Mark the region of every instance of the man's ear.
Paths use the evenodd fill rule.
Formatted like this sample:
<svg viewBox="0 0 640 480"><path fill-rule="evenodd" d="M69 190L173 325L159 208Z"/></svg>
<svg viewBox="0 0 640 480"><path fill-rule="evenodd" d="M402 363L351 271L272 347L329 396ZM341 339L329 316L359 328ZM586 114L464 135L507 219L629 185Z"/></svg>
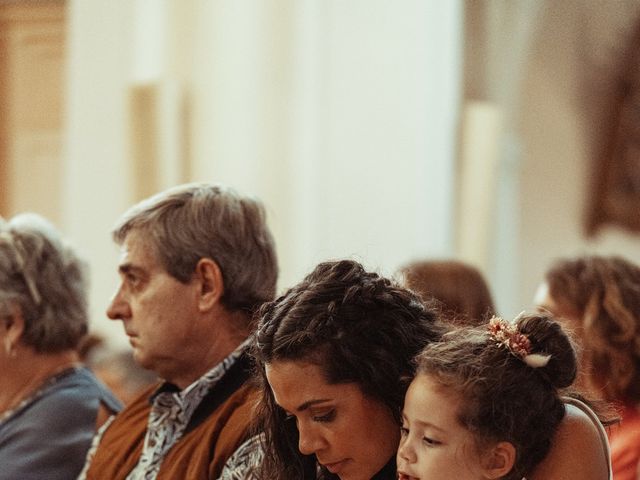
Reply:
<svg viewBox="0 0 640 480"><path fill-rule="evenodd" d="M515 463L516 457L516 449L511 443L502 441L489 449L482 455L482 465L484 477L488 479L496 479L501 478L511 471Z"/></svg>
<svg viewBox="0 0 640 480"><path fill-rule="evenodd" d="M199 310L204 311L209 310L220 301L224 293L224 283L222 273L217 263L209 258L201 258L198 262L195 269L195 273L199 288L198 294L199 300Z"/></svg>

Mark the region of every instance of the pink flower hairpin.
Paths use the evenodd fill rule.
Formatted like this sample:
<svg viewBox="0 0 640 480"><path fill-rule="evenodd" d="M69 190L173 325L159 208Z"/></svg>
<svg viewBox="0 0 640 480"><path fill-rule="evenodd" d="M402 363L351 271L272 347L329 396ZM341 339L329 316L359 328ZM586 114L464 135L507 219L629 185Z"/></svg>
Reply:
<svg viewBox="0 0 640 480"><path fill-rule="evenodd" d="M497 344L505 347L515 356L523 361L524 363L533 368L537 368L546 366L552 356L542 354L532 353L532 349L531 342L527 336L519 332L515 323L510 323L499 317L493 316L490 321L488 328L490 336L495 340ZM521 314L516 318L520 318Z"/></svg>

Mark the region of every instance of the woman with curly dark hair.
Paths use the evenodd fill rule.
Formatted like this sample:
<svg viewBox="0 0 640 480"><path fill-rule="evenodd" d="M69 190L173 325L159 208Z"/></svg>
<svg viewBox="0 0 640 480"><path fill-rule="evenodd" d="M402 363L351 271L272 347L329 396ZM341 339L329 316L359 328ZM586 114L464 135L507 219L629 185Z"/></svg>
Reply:
<svg viewBox="0 0 640 480"><path fill-rule="evenodd" d="M405 394L415 372L414 357L427 345L439 340L450 327L444 326L414 293L373 272L367 272L358 262L343 260L321 264L301 282L274 301L263 305L254 339L253 351L262 395L257 414L259 434L240 448L227 465L220 479L302 480L331 479L352 480L396 480L395 456L400 440L401 412ZM539 474L533 475L530 480L561 478L565 480L603 480L599 473L607 470L599 435L592 420L574 406L568 406L550 455L551 461L544 460ZM585 467L574 474L567 474L576 467L564 457L565 451L578 445L573 458Z"/></svg>
<svg viewBox="0 0 640 480"><path fill-rule="evenodd" d="M262 310L255 351L264 386L262 404L266 451L262 472L263 478L297 480L310 478L393 479L396 474L394 459L399 440L400 407L409 381L413 374L412 359L424 345L438 339L443 331L434 314L425 308L415 295L374 273L367 272L355 261L342 261L321 264L302 282Z"/></svg>

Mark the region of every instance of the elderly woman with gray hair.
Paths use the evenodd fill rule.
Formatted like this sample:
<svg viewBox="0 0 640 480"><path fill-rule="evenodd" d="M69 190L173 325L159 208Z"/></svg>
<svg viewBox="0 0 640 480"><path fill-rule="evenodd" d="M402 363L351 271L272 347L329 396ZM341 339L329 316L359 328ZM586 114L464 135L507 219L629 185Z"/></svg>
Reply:
<svg viewBox="0 0 640 480"><path fill-rule="evenodd" d="M97 381L91 372L80 364L76 347L87 331L86 267L49 222L36 214L21 214L6 222L0 220L0 479L43 479L54 480L75 478L79 473L97 425L121 408L117 399Z"/></svg>

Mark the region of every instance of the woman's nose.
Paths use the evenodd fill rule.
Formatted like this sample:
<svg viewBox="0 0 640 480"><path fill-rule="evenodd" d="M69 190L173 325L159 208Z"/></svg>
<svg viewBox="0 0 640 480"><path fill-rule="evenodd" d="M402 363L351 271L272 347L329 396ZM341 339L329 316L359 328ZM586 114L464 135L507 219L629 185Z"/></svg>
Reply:
<svg viewBox="0 0 640 480"><path fill-rule="evenodd" d="M326 441L318 431L311 426L304 426L302 422L299 422L298 426L299 438L299 450L302 454L307 455L314 454L326 447Z"/></svg>

